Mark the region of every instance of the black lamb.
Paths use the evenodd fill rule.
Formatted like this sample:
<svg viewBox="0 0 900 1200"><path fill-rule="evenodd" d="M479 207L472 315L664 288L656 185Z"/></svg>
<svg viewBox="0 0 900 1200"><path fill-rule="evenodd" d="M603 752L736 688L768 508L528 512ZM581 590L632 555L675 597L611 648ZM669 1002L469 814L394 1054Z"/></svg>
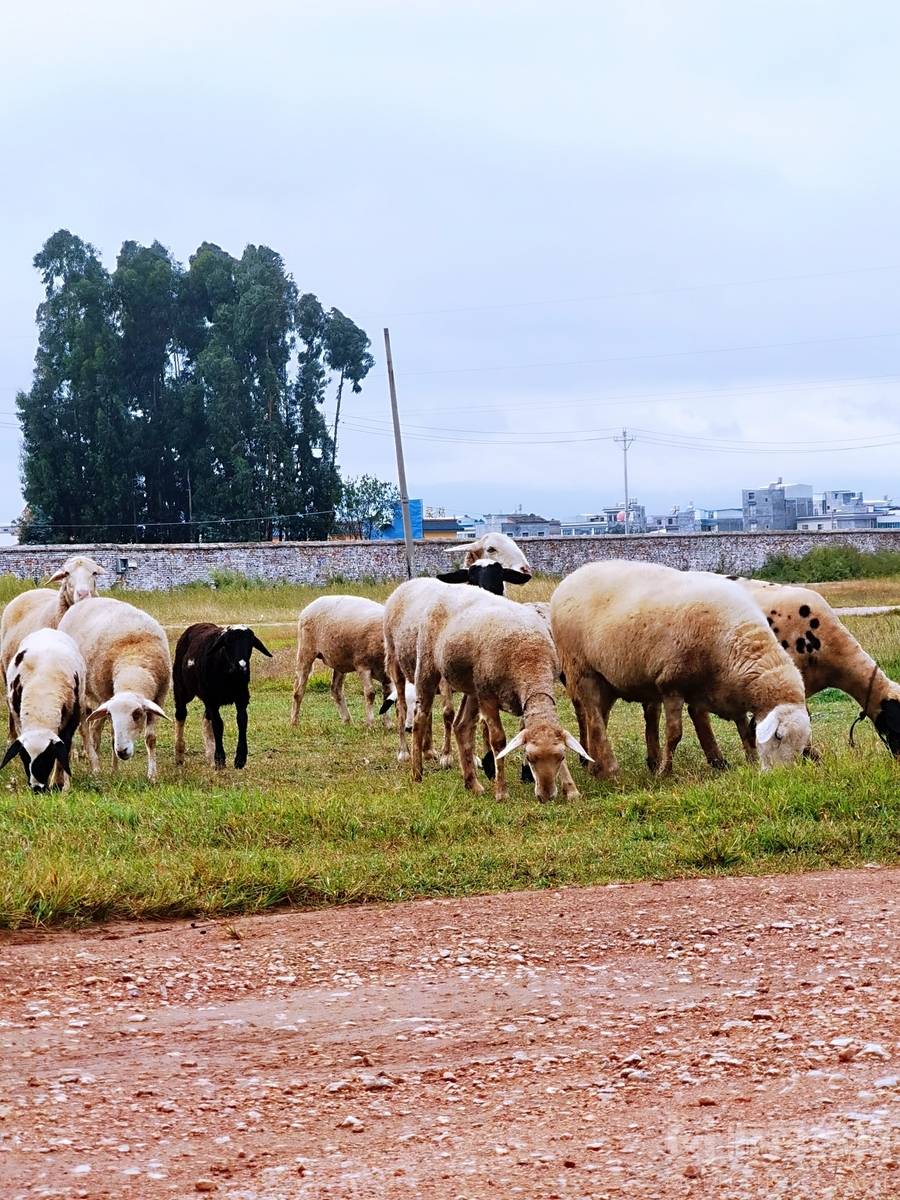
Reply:
<svg viewBox="0 0 900 1200"><path fill-rule="evenodd" d="M178 766L184 763L184 727L189 702L197 696L204 704L203 732L207 761L220 770L226 764L223 736L224 725L219 711L222 705L235 705L238 736L234 765L238 769L245 767L248 755L247 736L251 652L256 649L268 657L273 656L250 628L242 625L222 627L212 623L198 623L190 626L181 634L176 647L173 670L176 731L175 758Z"/></svg>

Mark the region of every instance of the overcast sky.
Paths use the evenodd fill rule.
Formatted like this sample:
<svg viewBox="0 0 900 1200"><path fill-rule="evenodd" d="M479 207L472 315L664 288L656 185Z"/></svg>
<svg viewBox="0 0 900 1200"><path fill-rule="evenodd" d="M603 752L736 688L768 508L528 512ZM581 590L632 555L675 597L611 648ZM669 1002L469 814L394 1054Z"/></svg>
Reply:
<svg viewBox="0 0 900 1200"><path fill-rule="evenodd" d="M0 203L0 520L19 511L17 434L8 425L16 390L30 383L40 286L30 260L50 233L64 226L96 245L110 267L124 238L165 243L183 262L204 239L239 255L247 242L268 244L283 255L299 286L353 316L369 333L378 362L361 395L348 402L339 456L345 474L394 472L381 329L391 326L411 494L460 513L523 507L565 518L622 498L621 450L608 436L625 422L637 432L630 456L631 493L656 512L677 504L738 505L741 488L775 478L900 495L899 444L867 445L900 434L898 39L900 6L884 2L639 0L540 3L299 0L31 3L9 0L0 47L0 158L5 168ZM724 451L749 442L754 452Z"/></svg>

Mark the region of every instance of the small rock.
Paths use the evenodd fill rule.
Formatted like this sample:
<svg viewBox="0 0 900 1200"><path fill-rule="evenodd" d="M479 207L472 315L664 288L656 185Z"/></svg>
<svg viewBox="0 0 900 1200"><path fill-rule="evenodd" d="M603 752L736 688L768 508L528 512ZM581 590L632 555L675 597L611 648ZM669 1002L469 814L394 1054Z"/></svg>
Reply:
<svg viewBox="0 0 900 1200"><path fill-rule="evenodd" d="M894 1075L889 1076L885 1076L873 1081L873 1086L877 1088L895 1088L900 1087L900 1076Z"/></svg>
<svg viewBox="0 0 900 1200"><path fill-rule="evenodd" d="M211 1180L202 1178L195 1181L194 1188L195 1191L203 1193L210 1193L217 1190L217 1184Z"/></svg>
<svg viewBox="0 0 900 1200"><path fill-rule="evenodd" d="M702 1096L697 1099L697 1104L702 1107L706 1107L717 1106L718 1101L712 1097L708 1096Z"/></svg>
<svg viewBox="0 0 900 1200"><path fill-rule="evenodd" d="M877 1057L881 1059L887 1059L889 1056L883 1046L877 1043L866 1043L859 1051L859 1056L868 1056Z"/></svg>
<svg viewBox="0 0 900 1200"><path fill-rule="evenodd" d="M346 1116L336 1127L348 1129L352 1132L361 1132L364 1128L363 1122L358 1118L351 1114Z"/></svg>
<svg viewBox="0 0 900 1200"><path fill-rule="evenodd" d="M701 1169L696 1165L690 1162L684 1169L683 1174L685 1178L694 1179L701 1177Z"/></svg>

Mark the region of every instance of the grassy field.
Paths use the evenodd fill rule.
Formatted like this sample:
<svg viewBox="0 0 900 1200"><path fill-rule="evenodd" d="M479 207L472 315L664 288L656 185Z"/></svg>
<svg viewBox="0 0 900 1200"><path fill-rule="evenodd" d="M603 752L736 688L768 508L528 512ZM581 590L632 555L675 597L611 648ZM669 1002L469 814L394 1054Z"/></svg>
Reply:
<svg viewBox="0 0 900 1200"><path fill-rule="evenodd" d="M181 773L173 766L169 726L160 737L161 784L153 788L143 779L144 757L93 780L77 762L75 788L67 795L33 796L16 763L0 779L0 926L10 928L116 918L241 913L283 904L306 906L698 874L768 872L897 860L900 855L899 771L867 723L858 729L859 750L847 748L847 732L857 707L840 693L824 693L812 702L815 737L825 760L764 776L740 765L721 775L708 770L691 733L685 733L672 780L654 780L645 769L639 710L619 705L610 727L623 769L615 783L598 783L573 766L583 798L540 805L526 786L514 783L507 804L465 793L458 772L431 769L417 788L397 762L394 730L363 730L358 684L347 680L353 725L340 725L324 672L313 677L296 731L289 724L295 613L318 591L287 585L273 588L185 588L168 594L127 594L177 633L192 620L248 621L276 654L272 661L255 657L249 764L245 771L212 772L203 762L197 705L188 720L189 763ZM846 622L891 675L900 675L900 614L850 619ZM717 722L717 732L732 764L741 761L734 730ZM516 593L522 599L547 598L553 582L539 579ZM333 592L356 590L382 599L391 588L334 586ZM233 717L226 712L226 750L234 749ZM19 590L0 580L0 599ZM575 728L567 703L561 704L564 718Z"/></svg>

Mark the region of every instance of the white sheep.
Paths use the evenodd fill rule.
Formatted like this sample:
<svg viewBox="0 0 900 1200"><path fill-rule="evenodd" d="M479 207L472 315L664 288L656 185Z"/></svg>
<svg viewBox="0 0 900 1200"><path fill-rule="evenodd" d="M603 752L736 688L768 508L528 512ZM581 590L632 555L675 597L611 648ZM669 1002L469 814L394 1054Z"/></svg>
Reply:
<svg viewBox="0 0 900 1200"><path fill-rule="evenodd" d="M384 605L362 597L341 595L320 597L305 607L298 618L296 664L290 724L296 725L310 672L317 657L332 670L331 692L343 723L349 723L351 718L343 693L344 677L355 671L361 680L365 707L365 722L368 729L374 722L375 681L381 685L384 702L382 712L386 713L392 694L385 670Z"/></svg>
<svg viewBox="0 0 900 1200"><path fill-rule="evenodd" d="M58 590L47 588L34 589L20 594L6 605L0 618L0 668L5 678L8 667L22 640L31 633L42 628L56 628L70 607L86 598L96 595L98 575L105 573L105 568L88 557L79 555L68 558L61 568L51 576L49 582L61 584ZM10 736L13 731L12 717L10 713Z"/></svg>
<svg viewBox="0 0 900 1200"><path fill-rule="evenodd" d="M32 791L43 791L54 784L66 791L70 785L70 755L72 740L81 718L86 665L73 639L58 630L46 628L27 635L20 643L6 673L7 699L16 737L9 746L0 765L1 770L17 753L21 759Z"/></svg>
<svg viewBox="0 0 900 1200"><path fill-rule="evenodd" d="M606 778L619 769L605 730L609 713L617 698L664 707L666 714L666 746L660 769L668 770L681 734L681 710L683 701L739 723L751 712L756 721L756 739L762 768L795 761L810 745L810 725L802 679L751 597L734 582L702 573L682 572L654 564L614 560L582 566L560 583L551 600L551 623L563 673L578 716L583 741L596 762L593 772Z"/></svg>
<svg viewBox="0 0 900 1200"><path fill-rule="evenodd" d="M555 794L557 774L568 796L578 794L564 761L566 746L588 757L577 741L562 729L555 711L556 654L543 620L532 608L476 589L422 579L401 585L388 600L385 609L386 666L399 696L405 680L415 677L416 696L411 767L414 780L421 780L434 696L443 688L467 695L453 723L466 787L480 793L483 789L475 777L472 743L475 723L480 712L488 726L491 746L497 766L494 793L501 799L506 793L502 757L522 745L535 778L536 793L543 800ZM525 728L507 745L499 714L502 709L523 717ZM406 756L405 740L401 734L401 758Z"/></svg>
<svg viewBox="0 0 900 1200"><path fill-rule="evenodd" d="M149 781L156 781L156 718L169 719L162 708L171 680L171 659L167 637L159 623L148 614L126 602L104 597L72 607L60 623L60 629L69 634L78 646L87 664L82 734L92 769L99 771L98 751L102 722L109 716L113 731L113 765L133 757L136 740L143 736L147 748Z"/></svg>
<svg viewBox="0 0 900 1200"><path fill-rule="evenodd" d="M480 563L497 562L504 568L530 576L534 574L525 554L512 538L501 533L489 533L470 543L461 543L445 548L444 553L450 555L465 553L464 566L467 568Z"/></svg>
<svg viewBox="0 0 900 1200"><path fill-rule="evenodd" d="M801 673L807 699L827 688L841 689L854 699L893 755L900 758L900 684L890 679L841 622L835 612L818 592L801 586L728 576L748 593L758 605L774 635ZM705 712L692 707L690 714L705 753L712 765L722 766L724 761ZM751 727L745 731L738 726L749 758L755 755Z"/></svg>

